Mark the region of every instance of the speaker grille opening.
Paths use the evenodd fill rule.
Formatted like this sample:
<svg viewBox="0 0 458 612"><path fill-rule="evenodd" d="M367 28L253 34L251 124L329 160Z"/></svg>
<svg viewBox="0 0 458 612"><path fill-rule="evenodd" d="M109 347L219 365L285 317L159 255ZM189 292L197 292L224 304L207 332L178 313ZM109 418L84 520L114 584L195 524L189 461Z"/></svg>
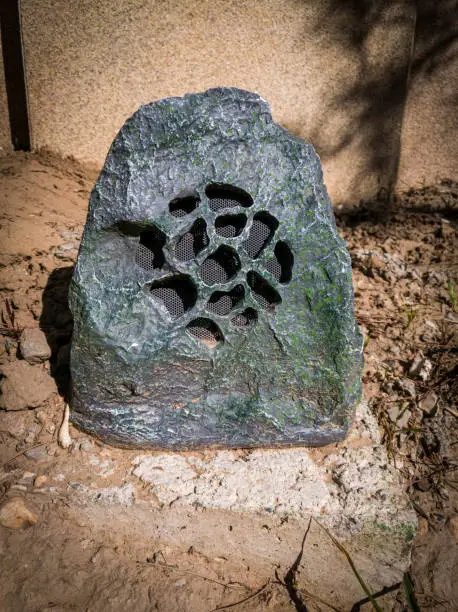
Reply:
<svg viewBox="0 0 458 612"><path fill-rule="evenodd" d="M246 224L247 220L246 215L242 214L236 215L225 215L217 217L215 221L215 230L218 235L223 237L230 238L240 235L244 228Z"/></svg>
<svg viewBox="0 0 458 612"><path fill-rule="evenodd" d="M197 289L190 277L182 274L151 283L148 287L149 295L156 301L162 304L166 309L173 319L178 318L183 315L194 306L197 300Z"/></svg>
<svg viewBox="0 0 458 612"><path fill-rule="evenodd" d="M272 274L277 281L279 281L281 277L282 273L282 267L279 261L276 258L271 260L266 264L266 269Z"/></svg>
<svg viewBox="0 0 458 612"><path fill-rule="evenodd" d="M292 271L294 263L294 257L288 245L284 241L279 241L276 245L274 251L274 258L269 261L266 265L266 269L273 275L276 280L283 284L290 283L292 276Z"/></svg>
<svg viewBox="0 0 458 612"><path fill-rule="evenodd" d="M202 250L208 246L209 240L206 230L207 226L206 222L202 219L197 219L188 231L178 239L175 249L175 256L181 261L189 261L195 258Z"/></svg>
<svg viewBox="0 0 458 612"><path fill-rule="evenodd" d="M215 184L217 183L208 185L205 189L205 192L209 200L209 206L212 211L217 211L225 208L229 208L239 206L246 208L250 207L253 203L252 197L242 189L228 184Z"/></svg>
<svg viewBox="0 0 458 612"><path fill-rule="evenodd" d="M282 302L281 297L277 291L260 275L254 271L249 271L247 275L247 280L248 284L251 289L254 298L263 309L272 309Z"/></svg>
<svg viewBox="0 0 458 612"><path fill-rule="evenodd" d="M186 328L188 333L195 338L210 347L214 347L219 343L223 341L223 337L222 333L216 324L210 319L200 317L191 321Z"/></svg>
<svg viewBox="0 0 458 612"><path fill-rule="evenodd" d="M195 194L185 196L176 198L169 203L169 210L171 215L178 218L183 217L189 214L195 210L199 205L200 201L200 197L196 194Z"/></svg>
<svg viewBox="0 0 458 612"><path fill-rule="evenodd" d="M258 312L252 308L248 308L234 316L231 320L232 325L236 327L242 328L246 328L250 327L255 324L258 318Z"/></svg>
<svg viewBox="0 0 458 612"><path fill-rule="evenodd" d="M242 285L236 285L231 291L227 292L217 291L212 294L207 304L206 309L213 314L221 316L225 316L243 300L245 295L244 289Z"/></svg>
<svg viewBox="0 0 458 612"><path fill-rule="evenodd" d="M258 257L271 240L279 224L278 220L268 213L263 211L255 214L248 238L243 244L243 247L249 256L254 259Z"/></svg>
<svg viewBox="0 0 458 612"><path fill-rule="evenodd" d="M137 265L145 270L150 271L157 269L161 269L164 265L165 261L163 250L166 240L165 234L155 226L154 226L149 229L140 233L140 238L135 255L135 262Z"/></svg>
<svg viewBox="0 0 458 612"><path fill-rule="evenodd" d="M232 279L241 268L240 260L236 252L231 248L223 244L211 255L204 261L200 269L199 273L205 284L210 285L225 283Z"/></svg>

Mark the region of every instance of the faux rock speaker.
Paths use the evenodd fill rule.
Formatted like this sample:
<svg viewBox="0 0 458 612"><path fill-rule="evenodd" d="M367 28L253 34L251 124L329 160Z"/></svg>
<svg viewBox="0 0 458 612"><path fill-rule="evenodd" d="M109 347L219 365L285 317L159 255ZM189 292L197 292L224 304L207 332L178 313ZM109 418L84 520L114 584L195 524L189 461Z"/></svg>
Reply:
<svg viewBox="0 0 458 612"><path fill-rule="evenodd" d="M231 88L220 88L179 98L166 99L141 107L123 126L112 145L91 197L87 220L70 290L70 305L75 321L71 357L73 423L112 445L135 448L188 449L203 447L272 447L298 445L323 445L344 438L361 393L362 339L354 317L350 257L337 232L318 157L311 146L273 122L268 104L254 93Z"/></svg>

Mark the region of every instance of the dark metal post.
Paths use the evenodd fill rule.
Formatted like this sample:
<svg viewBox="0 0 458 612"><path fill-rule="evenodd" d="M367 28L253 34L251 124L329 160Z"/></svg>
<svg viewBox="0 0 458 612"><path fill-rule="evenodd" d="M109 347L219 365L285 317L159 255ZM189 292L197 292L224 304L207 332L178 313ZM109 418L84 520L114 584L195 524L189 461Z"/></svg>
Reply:
<svg viewBox="0 0 458 612"><path fill-rule="evenodd" d="M22 43L19 0L1 0L0 5L0 24L5 78L11 135L14 150L30 150L30 135L27 100L27 95Z"/></svg>

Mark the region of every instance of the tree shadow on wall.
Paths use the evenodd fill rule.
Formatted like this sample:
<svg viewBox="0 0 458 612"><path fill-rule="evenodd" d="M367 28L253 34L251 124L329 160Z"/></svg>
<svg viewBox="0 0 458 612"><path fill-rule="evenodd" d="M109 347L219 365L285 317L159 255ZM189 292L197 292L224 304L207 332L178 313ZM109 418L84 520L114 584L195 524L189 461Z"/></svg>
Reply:
<svg viewBox="0 0 458 612"><path fill-rule="evenodd" d="M70 351L73 326L73 319L69 308L68 299L69 286L73 273L74 265L61 268L57 268L51 272L42 296L42 313L40 319L40 328L45 334L52 353L50 361L51 367L51 374L55 380L59 392L68 402L70 386Z"/></svg>
<svg viewBox="0 0 458 612"><path fill-rule="evenodd" d="M329 83L330 98L324 99L318 120L304 132L297 126L291 131L300 132L313 143L324 163L340 155L357 156L361 161L360 166L351 168L352 176L346 190L352 193L374 192L376 179L379 193L389 200L397 181L400 155L402 125L408 90L421 75L427 78L440 69L444 69L456 59L458 50L453 45L457 39L456 0L413 0L409 2L388 3L383 0L329 0L320 7L320 15L311 26L313 36L326 57L347 58L349 62L348 75L336 74L337 83ZM451 114L455 115L455 99L445 101ZM310 28L303 38L310 36Z"/></svg>

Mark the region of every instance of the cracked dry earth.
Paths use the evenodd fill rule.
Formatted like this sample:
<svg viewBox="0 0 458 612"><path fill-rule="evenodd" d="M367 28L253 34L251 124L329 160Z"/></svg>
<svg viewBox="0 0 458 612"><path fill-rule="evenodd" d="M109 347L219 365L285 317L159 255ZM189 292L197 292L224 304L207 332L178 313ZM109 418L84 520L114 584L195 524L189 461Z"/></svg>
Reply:
<svg viewBox="0 0 458 612"><path fill-rule="evenodd" d="M186 509L175 499L152 495L144 479L132 480L132 473L143 469L134 452L112 449L70 427L73 445L65 450L56 443L68 381L69 344L73 327L66 294L85 220L89 195L98 171L44 152L37 154L16 154L0 159L0 293L2 300L2 333L0 347L0 507L1 611L90 610L146 610L203 612L220 609L285 611L289 610L370 609L367 598L337 546L331 555L337 559L334 590L320 591L319 584L308 582L307 558L326 565L332 558L320 557L319 527L312 525L304 541L307 522L299 534L289 521L267 508L250 523L235 512L209 513L196 502ZM447 181L405 194L390 206L381 202L337 212L337 223L352 255L357 316L365 336L364 395L389 458L389 469L398 472L419 522L409 572L415 599L422 610L454 610L458 596L455 578L458 574L457 409L458 266L457 251L458 190L455 182ZM382 610L409 610L404 584L389 584L390 593L376 597ZM183 454L183 462L191 469L219 460L214 452ZM233 535L263 552L250 558L231 549ZM312 451L317 462L337 452L352 452L341 444ZM135 515L113 509L130 508L134 497L141 511L141 503L155 504L152 513ZM158 536L161 515L165 511L171 536L166 546ZM18 348L22 329L44 332L28 332L32 358L24 359L27 347ZM241 467L256 460L256 452L238 451L235 456ZM284 541L289 542L287 555L276 554ZM163 460L161 479L169 469Z"/></svg>

